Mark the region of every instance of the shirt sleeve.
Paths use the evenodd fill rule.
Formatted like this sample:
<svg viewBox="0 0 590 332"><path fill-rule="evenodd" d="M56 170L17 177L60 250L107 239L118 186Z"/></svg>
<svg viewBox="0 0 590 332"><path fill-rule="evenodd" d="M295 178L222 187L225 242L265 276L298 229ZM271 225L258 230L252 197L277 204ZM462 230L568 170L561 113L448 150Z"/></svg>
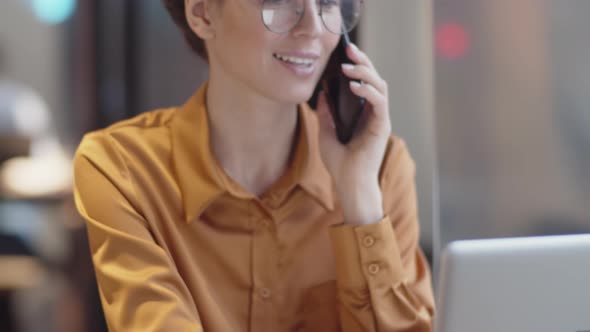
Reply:
<svg viewBox="0 0 590 332"><path fill-rule="evenodd" d="M148 225L135 198L134 191L125 163L113 142L107 135L101 133L86 136L79 147L74 160L75 196L77 209L86 222L91 252L104 313L110 332L169 331L202 331L198 313L187 287L182 280L169 256L153 239Z"/></svg>
<svg viewBox="0 0 590 332"><path fill-rule="evenodd" d="M385 217L377 223L363 226L336 225L329 229L336 263L339 310L342 330L346 332L368 331L407 332L421 332L432 331L432 320L434 313L434 301L429 266L419 245L419 231L415 182L415 166L402 140L392 138L382 169L380 180L383 196Z"/></svg>

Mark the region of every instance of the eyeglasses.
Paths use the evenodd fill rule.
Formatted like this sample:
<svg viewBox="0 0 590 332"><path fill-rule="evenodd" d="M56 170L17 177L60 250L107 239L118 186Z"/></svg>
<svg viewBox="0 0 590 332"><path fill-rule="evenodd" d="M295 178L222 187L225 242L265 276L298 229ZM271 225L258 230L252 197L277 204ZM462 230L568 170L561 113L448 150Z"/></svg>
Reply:
<svg viewBox="0 0 590 332"><path fill-rule="evenodd" d="M319 10L319 14L326 29L330 32L336 34L348 33L354 29L360 20L361 7L363 0L317 0ZM294 29L301 20L305 12L305 4L306 0L263 0L262 5L261 12L263 23L269 31L281 34L287 33Z"/></svg>

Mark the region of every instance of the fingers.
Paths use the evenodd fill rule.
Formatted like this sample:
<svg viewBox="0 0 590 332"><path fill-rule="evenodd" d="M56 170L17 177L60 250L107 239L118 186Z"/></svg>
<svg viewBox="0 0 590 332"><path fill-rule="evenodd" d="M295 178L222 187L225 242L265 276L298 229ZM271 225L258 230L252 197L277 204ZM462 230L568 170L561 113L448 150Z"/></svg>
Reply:
<svg viewBox="0 0 590 332"><path fill-rule="evenodd" d="M368 84L374 87L381 93L385 95L388 89L386 81L381 78L374 69L368 67L363 65L342 64L343 71L349 78L359 80L364 83Z"/></svg>
<svg viewBox="0 0 590 332"><path fill-rule="evenodd" d="M351 90L357 95L366 99L371 104L373 112L378 121L388 121L389 116L388 112L388 85L386 81L381 78L368 56L357 48L354 44L350 44L347 50L348 55L355 64L342 64L343 73L349 78L360 81L360 83L352 81L350 84Z"/></svg>
<svg viewBox="0 0 590 332"><path fill-rule="evenodd" d="M386 116L387 108L387 98L379 91L373 86L369 84L355 82L351 80L350 85L352 92L361 97L365 98L372 106L373 110L379 118Z"/></svg>

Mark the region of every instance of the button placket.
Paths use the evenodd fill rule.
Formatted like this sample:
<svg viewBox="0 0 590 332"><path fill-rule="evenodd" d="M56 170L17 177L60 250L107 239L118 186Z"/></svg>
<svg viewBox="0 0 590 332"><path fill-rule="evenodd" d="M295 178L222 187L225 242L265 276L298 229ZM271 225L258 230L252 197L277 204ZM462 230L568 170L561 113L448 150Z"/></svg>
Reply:
<svg viewBox="0 0 590 332"><path fill-rule="evenodd" d="M269 230L273 225L273 218L270 211L267 211L264 206L257 206L254 208L258 211L251 213L251 219L252 225L258 229L264 229ZM257 204L260 205L260 203Z"/></svg>
<svg viewBox="0 0 590 332"><path fill-rule="evenodd" d="M277 292L275 288L278 280L277 254L273 249L276 245L275 227L271 217L259 201L254 203L252 207L252 222L256 226L253 233L252 244L252 272L253 276L252 285L252 293L254 300L252 303L251 320L251 331L275 330Z"/></svg>
<svg viewBox="0 0 590 332"><path fill-rule="evenodd" d="M272 291L268 288L264 287L259 290L259 293L262 299L267 300L271 298L272 294Z"/></svg>
<svg viewBox="0 0 590 332"><path fill-rule="evenodd" d="M366 235L363 239L362 242L364 247L369 248L371 248L375 243L376 242L374 237L370 235Z"/></svg>

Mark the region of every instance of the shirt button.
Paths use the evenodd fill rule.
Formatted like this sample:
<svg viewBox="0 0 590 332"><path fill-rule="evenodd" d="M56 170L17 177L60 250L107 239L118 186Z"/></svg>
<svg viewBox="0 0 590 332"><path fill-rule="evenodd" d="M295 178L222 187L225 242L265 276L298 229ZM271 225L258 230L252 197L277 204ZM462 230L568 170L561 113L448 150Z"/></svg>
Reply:
<svg viewBox="0 0 590 332"><path fill-rule="evenodd" d="M378 264L374 263L372 264L370 264L368 268L368 272L372 275L376 275L380 270L380 268Z"/></svg>
<svg viewBox="0 0 590 332"><path fill-rule="evenodd" d="M375 243L375 241L374 237L370 236L367 236L363 238L363 242L362 242L365 247L368 248L372 247Z"/></svg>
<svg viewBox="0 0 590 332"><path fill-rule="evenodd" d="M266 288L262 288L260 291L260 296L264 299L269 299L271 297L272 293L270 289Z"/></svg>

